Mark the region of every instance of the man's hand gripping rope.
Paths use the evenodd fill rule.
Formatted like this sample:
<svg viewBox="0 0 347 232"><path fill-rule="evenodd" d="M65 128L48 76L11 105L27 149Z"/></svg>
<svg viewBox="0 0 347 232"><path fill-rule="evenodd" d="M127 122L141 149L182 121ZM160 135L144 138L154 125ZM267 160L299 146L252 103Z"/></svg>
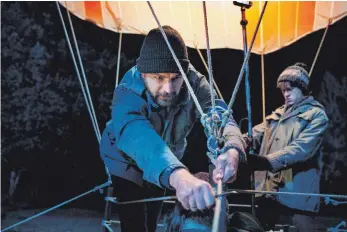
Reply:
<svg viewBox="0 0 347 232"><path fill-rule="evenodd" d="M202 116L201 121L205 129L205 133L208 137L207 146L209 151L207 154L211 161L215 166L213 173L213 181L217 184L216 195L216 201L214 215L212 225L212 232L214 232L227 229L225 227L223 216L224 218L226 216L226 212L221 210L224 208L225 200L223 203L223 196L221 195L223 191L223 182L230 182L235 180L236 176L239 159L239 155L237 150L225 145L225 139L223 135L223 131L228 121L230 114L229 110L224 102L216 99L216 106L207 113Z"/></svg>

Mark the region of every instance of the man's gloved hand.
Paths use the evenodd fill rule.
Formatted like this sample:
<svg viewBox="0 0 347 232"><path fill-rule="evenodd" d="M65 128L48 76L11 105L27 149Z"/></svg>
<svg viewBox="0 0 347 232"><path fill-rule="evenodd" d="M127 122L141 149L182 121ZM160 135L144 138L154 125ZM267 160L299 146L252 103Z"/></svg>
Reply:
<svg viewBox="0 0 347 232"><path fill-rule="evenodd" d="M258 171L267 170L272 171L272 166L270 162L266 157L267 156L251 155L247 155L247 160L248 164L251 169L251 170L255 171L260 170Z"/></svg>
<svg viewBox="0 0 347 232"><path fill-rule="evenodd" d="M247 149L248 148L253 145L253 141L251 137L250 137L246 134L243 135L243 140L245 141L246 145Z"/></svg>
<svg viewBox="0 0 347 232"><path fill-rule="evenodd" d="M208 208L211 208L214 204L215 199L214 196L214 192L212 186L207 182L199 179L195 177L185 169L176 169L170 176L170 184L176 191L176 195L179 201L186 210L197 211L198 209L201 210Z"/></svg>
<svg viewBox="0 0 347 232"><path fill-rule="evenodd" d="M239 152L235 149L229 149L228 151L218 156L215 166L216 166L215 170L213 172L213 179L216 184L219 179L222 179L223 183L228 182L230 183L236 180L239 162Z"/></svg>

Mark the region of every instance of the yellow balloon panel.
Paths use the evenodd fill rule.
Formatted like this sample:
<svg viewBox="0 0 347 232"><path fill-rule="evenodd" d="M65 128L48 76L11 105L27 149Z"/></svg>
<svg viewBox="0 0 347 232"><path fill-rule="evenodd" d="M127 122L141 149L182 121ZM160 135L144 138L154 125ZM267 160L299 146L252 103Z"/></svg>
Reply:
<svg viewBox="0 0 347 232"><path fill-rule="evenodd" d="M347 2L295 1L270 1L267 6L262 23L257 35L253 49L253 52L260 54L275 51L287 45L312 32L327 26L330 18L332 24L347 14ZM117 32L137 34L145 34L153 28L158 27L146 1L131 2L127 1L112 2L104 1L89 1L63 2L59 2L72 13L80 18L91 22L103 28ZM202 2L192 1L161 1L151 3L159 20L161 25L170 25L179 31L189 47L206 48L206 40L204 22L203 6ZM210 46L212 48L220 48L243 49L242 33L242 29L240 25L241 15L240 7L234 5L232 1L206 1ZM246 10L246 17L248 21L247 30L248 43L250 43L252 37L264 3L263 1L254 1L252 7Z"/></svg>

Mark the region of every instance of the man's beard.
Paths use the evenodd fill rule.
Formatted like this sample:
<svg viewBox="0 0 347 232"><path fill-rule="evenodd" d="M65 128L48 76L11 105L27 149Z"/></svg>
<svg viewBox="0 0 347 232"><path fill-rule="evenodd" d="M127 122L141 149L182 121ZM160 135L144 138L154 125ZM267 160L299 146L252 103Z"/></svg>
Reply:
<svg viewBox="0 0 347 232"><path fill-rule="evenodd" d="M177 95L176 93L170 94L166 94L168 93L161 94L157 92L153 93L150 91L149 91L151 96L158 105L162 107L169 107L175 104L177 100Z"/></svg>
<svg viewBox="0 0 347 232"><path fill-rule="evenodd" d="M145 85L147 89L155 103L162 107L169 107L175 104L178 100L178 93L175 92L171 94L165 93L153 92L149 90L148 84L146 80L144 80Z"/></svg>

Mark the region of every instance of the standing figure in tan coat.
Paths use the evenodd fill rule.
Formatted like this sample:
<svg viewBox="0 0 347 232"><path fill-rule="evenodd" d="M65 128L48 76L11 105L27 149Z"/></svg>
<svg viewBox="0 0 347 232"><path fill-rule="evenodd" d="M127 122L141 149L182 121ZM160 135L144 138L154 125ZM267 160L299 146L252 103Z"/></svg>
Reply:
<svg viewBox="0 0 347 232"><path fill-rule="evenodd" d="M280 75L277 81L277 86L281 91L285 101L284 105L276 109L271 115L267 116L264 122L258 125L253 128L253 145L257 154L248 156L248 160L249 164L255 172L255 182L256 190L269 191L289 192L312 193L319 193L320 189L320 177L322 169L322 156L321 145L324 132L328 125L328 119L323 106L311 96L308 86L309 84L309 76L304 64L298 63L285 69ZM291 195L256 195L258 207L257 214L265 229L272 229L278 220L280 215L289 214L297 231L306 231L304 232L316 231L313 221L315 214L319 211L320 197Z"/></svg>

